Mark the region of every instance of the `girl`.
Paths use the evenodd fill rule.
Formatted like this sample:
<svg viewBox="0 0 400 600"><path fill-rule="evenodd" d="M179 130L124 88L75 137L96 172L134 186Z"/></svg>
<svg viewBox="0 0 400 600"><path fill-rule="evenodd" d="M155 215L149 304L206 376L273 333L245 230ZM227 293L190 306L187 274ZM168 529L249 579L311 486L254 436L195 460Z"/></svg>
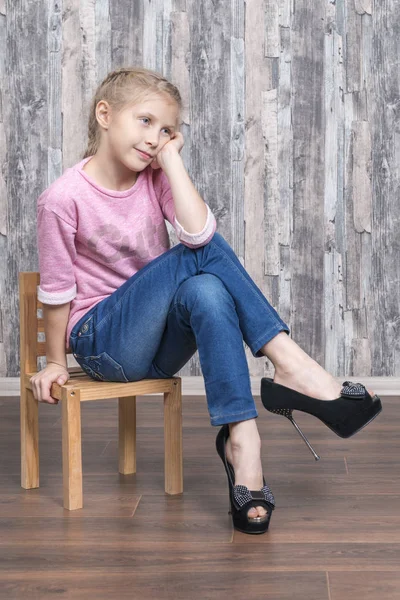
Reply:
<svg viewBox="0 0 400 600"><path fill-rule="evenodd" d="M314 402L331 406L345 390L321 367L297 346L289 336L289 329L252 280L225 239L217 231L213 213L194 188L179 154L185 142L179 130L182 103L178 89L159 74L142 68L121 68L109 74L97 89L90 109L88 147L82 160L67 170L42 193L38 200L38 238L40 281L38 298L43 303L47 346L47 366L31 379L34 396L41 402L58 403L49 395L52 383L64 384L68 379L66 348L70 347L76 360L87 374L95 380L126 382L149 378L168 378L174 376L198 349L204 381L211 424L222 427L217 437L217 449L227 472L233 521L236 528L247 533L262 533L267 530L274 505L274 498L262 475L260 438L255 420L258 415L252 395L243 339L255 357L267 356L275 366L274 381L263 378L263 404L271 411L302 409L301 400L308 397L308 412L312 412ZM180 242L171 249L165 219L173 226ZM371 402L371 397L363 387L362 402ZM346 420L354 418L356 408L351 408ZM293 403L288 408L285 397Z"/></svg>

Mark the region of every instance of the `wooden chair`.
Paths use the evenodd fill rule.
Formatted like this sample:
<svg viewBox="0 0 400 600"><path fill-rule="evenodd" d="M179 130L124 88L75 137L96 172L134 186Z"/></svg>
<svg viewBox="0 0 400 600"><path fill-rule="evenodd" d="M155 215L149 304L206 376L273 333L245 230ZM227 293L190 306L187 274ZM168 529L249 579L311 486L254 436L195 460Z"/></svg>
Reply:
<svg viewBox="0 0 400 600"><path fill-rule="evenodd" d="M119 409L119 473L124 474L132 474L136 472L136 395L143 395L151 393L163 393L164 401L165 493L172 495L183 493L182 418L181 377L166 379L145 379L135 382L126 383L94 381L79 367L69 367L70 378L64 385L52 384L51 395L62 402L62 440L63 506L69 510L75 510L83 507L81 442L81 402L91 401L118 397ZM38 310L43 304L37 300L37 290L40 280L40 274L36 272L19 272L20 311L20 379L21 383L20 398L21 440L21 486L25 489L39 488L38 402L33 395L30 378L38 372L37 357L46 355L45 341L38 341L38 332L44 334L44 318L38 318ZM72 350L68 348L67 353L71 354Z"/></svg>

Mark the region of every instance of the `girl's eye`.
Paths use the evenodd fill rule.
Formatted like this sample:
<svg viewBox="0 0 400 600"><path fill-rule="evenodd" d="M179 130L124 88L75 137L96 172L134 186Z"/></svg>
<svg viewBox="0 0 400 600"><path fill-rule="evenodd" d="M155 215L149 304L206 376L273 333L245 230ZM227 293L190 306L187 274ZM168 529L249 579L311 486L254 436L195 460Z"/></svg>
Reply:
<svg viewBox="0 0 400 600"><path fill-rule="evenodd" d="M151 120L147 117L143 117L139 119L141 120L145 120L149 122ZM168 131L166 132L170 135L172 135L172 133L168 128L164 128L164 131Z"/></svg>

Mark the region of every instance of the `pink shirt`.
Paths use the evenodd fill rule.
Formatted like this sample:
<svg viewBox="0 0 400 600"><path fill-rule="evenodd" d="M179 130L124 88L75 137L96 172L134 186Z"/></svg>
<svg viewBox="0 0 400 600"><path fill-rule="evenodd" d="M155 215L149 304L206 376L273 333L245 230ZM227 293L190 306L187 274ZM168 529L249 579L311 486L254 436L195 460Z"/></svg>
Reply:
<svg viewBox="0 0 400 600"><path fill-rule="evenodd" d="M203 230L196 234L188 233L176 219L173 197L167 177L162 169L154 170L149 166L139 173L136 182L130 189L123 191L109 190L98 185L81 167L92 157L87 157L68 169L39 196L37 203L37 232L40 278L38 289L38 300L45 304L58 305L71 302L66 338L66 348L69 348L69 339L72 328L92 307L111 294L136 272L170 248L170 241L165 219L174 227L178 240L183 244L191 248L201 247L210 241L216 229L216 220L207 203L208 216Z"/></svg>

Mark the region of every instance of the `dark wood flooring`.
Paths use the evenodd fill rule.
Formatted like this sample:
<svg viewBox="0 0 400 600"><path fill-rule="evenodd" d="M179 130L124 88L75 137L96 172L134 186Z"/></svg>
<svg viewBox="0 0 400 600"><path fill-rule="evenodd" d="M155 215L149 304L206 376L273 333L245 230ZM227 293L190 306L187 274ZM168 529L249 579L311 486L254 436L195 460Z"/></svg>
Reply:
<svg viewBox="0 0 400 600"><path fill-rule="evenodd" d="M257 422L263 441L262 451L264 475L275 495L277 507L272 516L269 533L255 537L234 531L228 511L228 487L225 472L215 449L216 427L211 427L204 396L184 396L184 495L173 497L164 494L162 396L138 397L138 473L130 476L118 475L117 430L117 400L84 403L82 407L83 471L84 509L69 512L62 505L61 438L61 406L40 405L40 488L28 491L20 488L19 397L0 398L0 482L0 599L111 599L206 600L210 599L249 600L396 600L400 599L400 490L398 397L382 397L383 411L375 421L349 440L340 439L315 418L297 412L298 422L322 458L317 464L289 421L266 412L256 397L259 416Z"/></svg>

